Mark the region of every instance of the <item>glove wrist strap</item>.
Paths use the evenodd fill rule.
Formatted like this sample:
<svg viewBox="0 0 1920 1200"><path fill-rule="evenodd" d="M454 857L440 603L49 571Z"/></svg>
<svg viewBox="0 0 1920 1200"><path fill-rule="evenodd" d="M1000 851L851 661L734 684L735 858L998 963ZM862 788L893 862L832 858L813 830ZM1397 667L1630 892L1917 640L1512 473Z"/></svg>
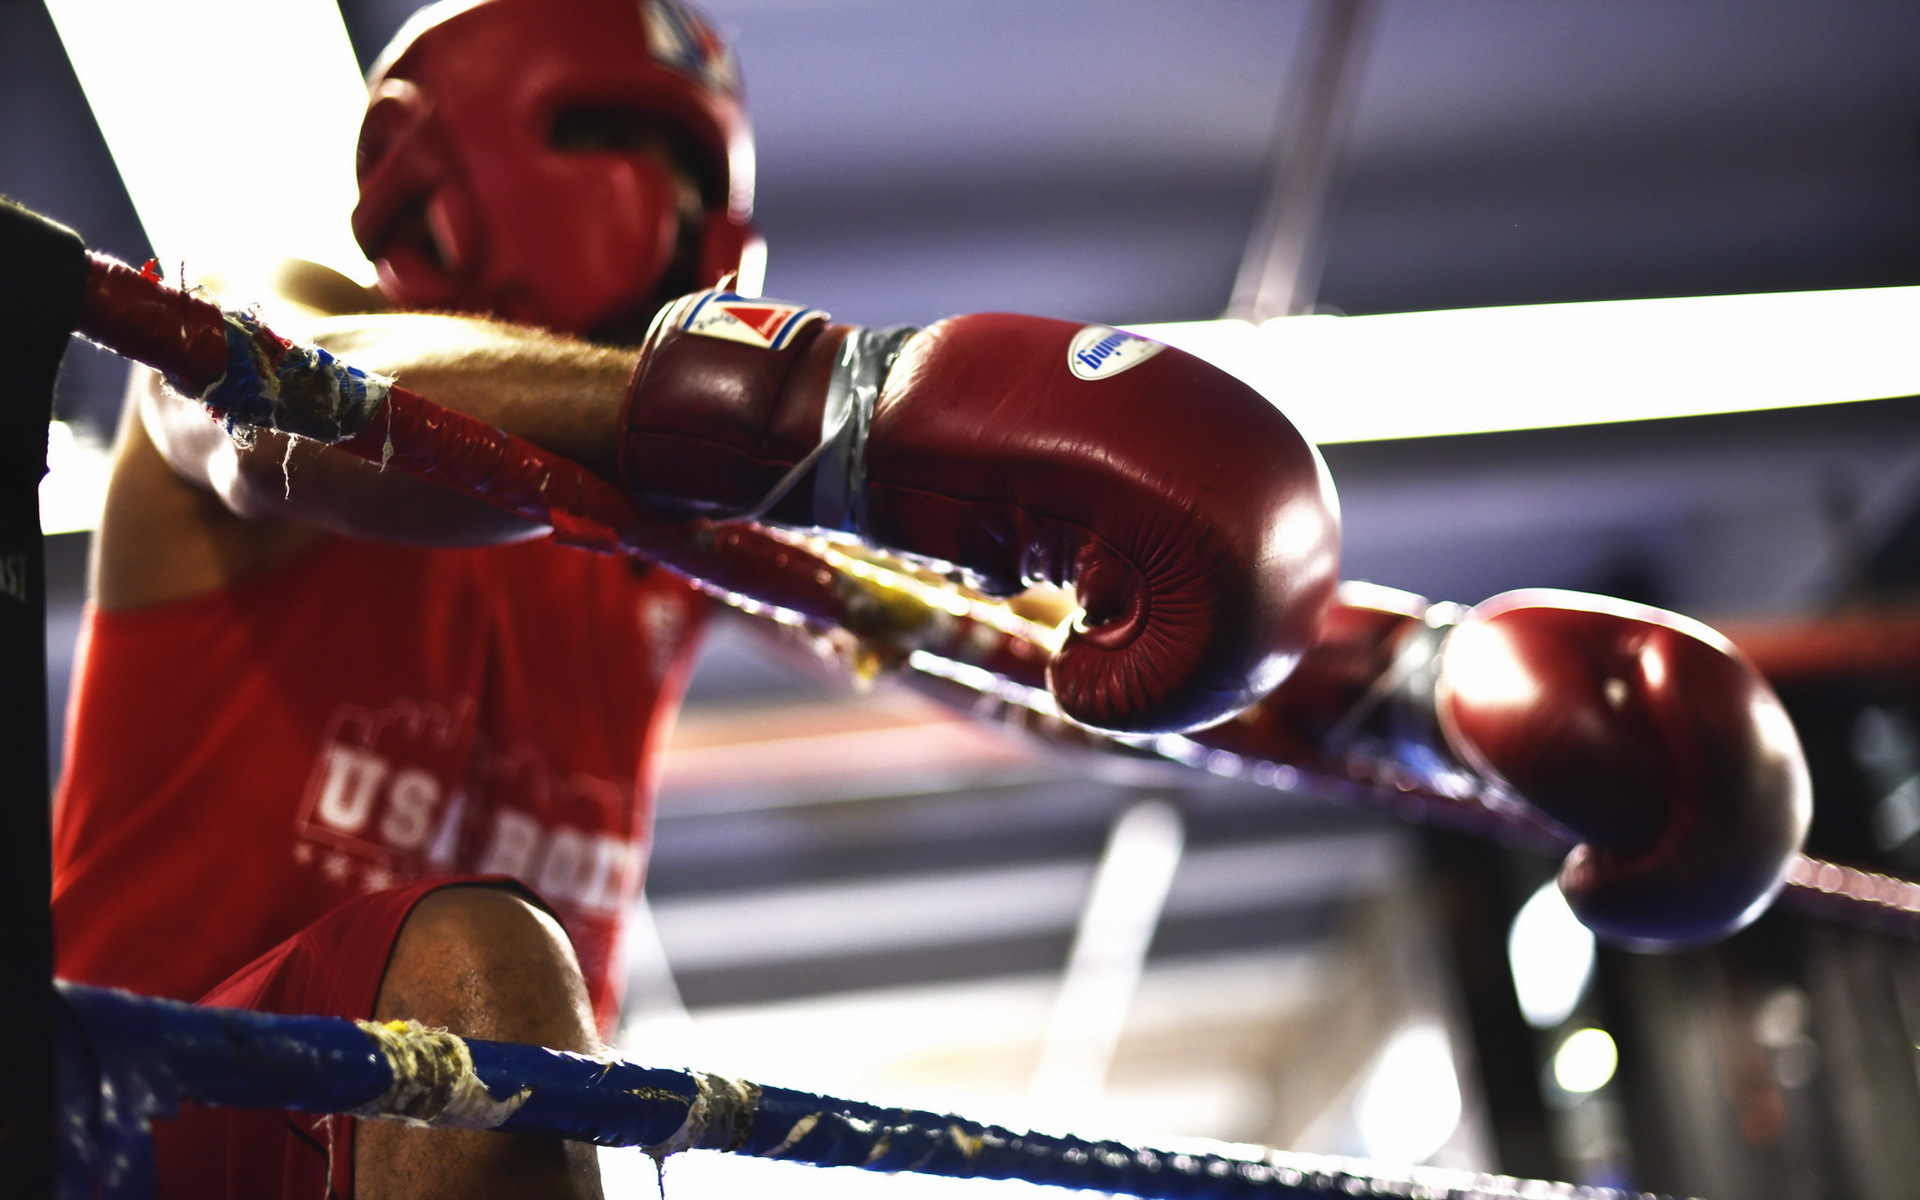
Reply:
<svg viewBox="0 0 1920 1200"><path fill-rule="evenodd" d="M814 481L813 519L816 526L864 537L868 524L866 489L866 444L880 390L902 346L918 329L904 326L877 330L855 328L843 342L833 370L823 408L820 445L789 476L804 471L809 462L818 461Z"/></svg>
<svg viewBox="0 0 1920 1200"><path fill-rule="evenodd" d="M775 484L752 505L725 514L719 519L753 521L762 518L791 493L811 471L814 475L811 527L864 537L867 526L865 454L868 434L881 387L905 342L919 330L915 327L902 326L879 330L851 328L839 348L823 402L820 439L813 449L789 468Z"/></svg>

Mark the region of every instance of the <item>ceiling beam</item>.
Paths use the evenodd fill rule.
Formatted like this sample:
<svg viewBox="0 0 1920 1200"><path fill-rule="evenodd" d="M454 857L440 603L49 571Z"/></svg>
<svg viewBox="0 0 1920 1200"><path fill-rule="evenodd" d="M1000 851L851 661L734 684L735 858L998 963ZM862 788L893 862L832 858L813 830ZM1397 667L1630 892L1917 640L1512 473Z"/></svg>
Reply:
<svg viewBox="0 0 1920 1200"><path fill-rule="evenodd" d="M1376 0L1314 0L1284 105L1269 174L1268 187L1237 276L1227 316L1254 321L1313 312L1322 269L1329 202L1343 153L1377 7Z"/></svg>

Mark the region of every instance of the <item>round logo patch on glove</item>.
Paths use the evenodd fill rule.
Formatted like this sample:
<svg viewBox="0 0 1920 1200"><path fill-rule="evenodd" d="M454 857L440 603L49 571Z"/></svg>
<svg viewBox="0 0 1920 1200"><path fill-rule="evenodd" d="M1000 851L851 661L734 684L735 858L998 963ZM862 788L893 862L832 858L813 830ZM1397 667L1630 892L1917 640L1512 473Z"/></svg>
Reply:
<svg viewBox="0 0 1920 1200"><path fill-rule="evenodd" d="M1076 334L1069 347L1068 366L1073 375L1084 380L1097 380L1112 377L1153 356L1166 348L1163 344L1104 326L1092 325L1084 328Z"/></svg>

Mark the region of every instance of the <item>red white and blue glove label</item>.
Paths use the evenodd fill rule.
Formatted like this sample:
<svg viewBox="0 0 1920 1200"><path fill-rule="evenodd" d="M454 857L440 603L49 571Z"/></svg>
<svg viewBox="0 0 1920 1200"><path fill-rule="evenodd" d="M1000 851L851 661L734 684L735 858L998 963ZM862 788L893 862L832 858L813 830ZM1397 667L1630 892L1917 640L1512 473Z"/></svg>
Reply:
<svg viewBox="0 0 1920 1200"><path fill-rule="evenodd" d="M823 310L766 299L749 299L727 291L708 291L697 296L678 324L680 329L691 334L728 340L777 351L785 349L799 330L814 321L825 321L829 315Z"/></svg>
<svg viewBox="0 0 1920 1200"><path fill-rule="evenodd" d="M1079 330L1070 344L1068 352L1068 366L1074 376L1084 380L1098 380L1112 377L1167 349L1164 344L1104 326L1092 325Z"/></svg>
<svg viewBox="0 0 1920 1200"><path fill-rule="evenodd" d="M731 50L703 19L676 0L655 0L642 7L650 50L654 59L663 65L693 77L706 89L732 98L738 95L738 73Z"/></svg>

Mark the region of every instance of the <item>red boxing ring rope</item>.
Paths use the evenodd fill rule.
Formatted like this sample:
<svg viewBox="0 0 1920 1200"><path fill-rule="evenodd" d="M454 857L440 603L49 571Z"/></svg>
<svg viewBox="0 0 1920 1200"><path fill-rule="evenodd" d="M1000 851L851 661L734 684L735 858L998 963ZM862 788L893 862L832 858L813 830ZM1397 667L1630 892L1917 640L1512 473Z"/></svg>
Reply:
<svg viewBox="0 0 1920 1200"><path fill-rule="evenodd" d="M745 608L780 612L848 631L892 664L902 661L1003 703L1009 711L1031 710L1057 718L1045 689L1046 642L1042 628L965 601L939 607L890 583L863 580L817 554L751 525L700 521L671 523L637 509L614 485L561 456L394 385L377 417L333 445L347 453L430 479L553 528L554 539L593 550L640 554ZM1445 785L1392 762L1323 753L1312 766L1274 760L1250 749L1231 723L1185 736L1119 742L1055 722L1049 732L1095 746L1154 754L1216 773L1282 788L1302 787L1355 805L1478 832L1521 847L1562 853L1573 845L1564 832L1488 781L1456 779ZM229 370L232 329L219 306L101 254L89 255L89 279L76 332L115 352L159 369L198 392L218 383ZM1802 856L1790 868L1779 901L1796 910L1920 938L1920 884ZM270 331L249 323L254 353L270 369L295 348Z"/></svg>
<svg viewBox="0 0 1920 1200"><path fill-rule="evenodd" d="M677 526L639 511L613 485L567 459L395 385L378 420L335 446L366 461L396 466L552 527L556 540L596 550L634 552L723 591L754 580L758 601L819 620L856 627L861 623L823 563L818 571L765 569L797 555L796 549L749 527L693 522ZM229 370L226 316L215 303L169 286L106 255L89 254L89 281L77 332L119 354L160 370L197 390L211 386ZM292 344L261 329L268 354L277 360Z"/></svg>

